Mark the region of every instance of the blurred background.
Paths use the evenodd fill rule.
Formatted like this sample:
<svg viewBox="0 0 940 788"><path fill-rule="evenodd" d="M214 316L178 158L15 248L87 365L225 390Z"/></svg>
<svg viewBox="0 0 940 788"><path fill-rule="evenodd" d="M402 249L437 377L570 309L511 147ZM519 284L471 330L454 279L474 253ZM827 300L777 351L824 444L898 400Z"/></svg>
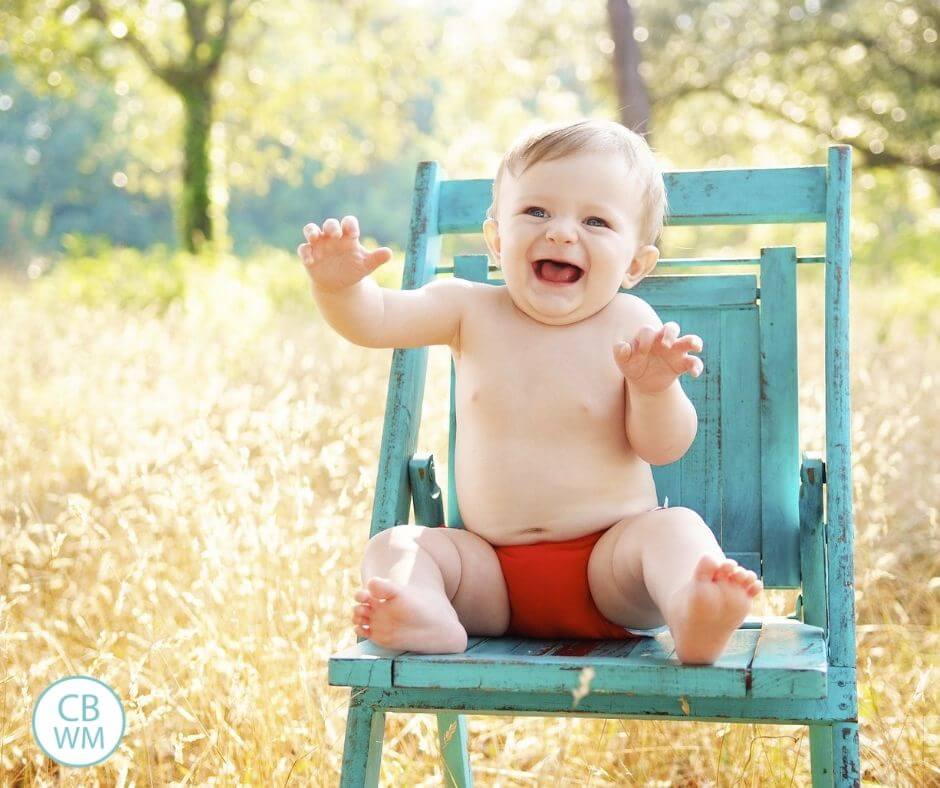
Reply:
<svg viewBox="0 0 940 788"><path fill-rule="evenodd" d="M940 644L937 359L940 355L940 11L935 0L753 0L541 0L6 0L0 7L0 683L0 784L337 784L348 691L327 686L326 659L355 640L350 619L371 509L391 353L351 346L318 318L296 251L304 223L356 214L367 246L389 245L397 256L374 274L384 286L399 287L416 164L434 158L450 178L492 178L505 148L529 125L591 117L613 119L645 134L666 170L824 164L831 143L853 147L851 352L860 736L864 784L940 786L938 708L931 678ZM809 740L800 726L471 717L471 764L480 785L804 785L809 783ZM119 691L129 724L121 748L94 770L61 769L42 754L28 731L33 703L49 682L76 672L94 675ZM761 246L795 243L801 257L825 252L820 226L666 228L660 243L663 257L757 257ZM801 451L824 448L822 266L799 266ZM382 776L385 784L439 785L442 779L434 717L389 714ZM448 349L432 347L419 449L434 452L440 480L447 476ZM794 592L765 593L756 614L792 612ZM447 237L443 254L485 251L479 236Z"/></svg>
<svg viewBox="0 0 940 788"><path fill-rule="evenodd" d="M837 141L855 149L854 252L856 265L893 268L911 263L937 265L940 221L940 80L936 3L869 0L781 2L597 1L526 3L518 0L321 2L230 0L123 2L115 0L13 0L0 13L0 164L0 260L9 269L43 271L64 253L96 243L145 249L161 244L194 252L207 238L240 256L266 246L294 250L304 223L349 212L359 215L363 232L389 245L404 245L415 164L422 159L438 159L450 177L492 177L501 153L521 130L532 123L598 115L644 131L667 170L824 163L827 145Z"/></svg>

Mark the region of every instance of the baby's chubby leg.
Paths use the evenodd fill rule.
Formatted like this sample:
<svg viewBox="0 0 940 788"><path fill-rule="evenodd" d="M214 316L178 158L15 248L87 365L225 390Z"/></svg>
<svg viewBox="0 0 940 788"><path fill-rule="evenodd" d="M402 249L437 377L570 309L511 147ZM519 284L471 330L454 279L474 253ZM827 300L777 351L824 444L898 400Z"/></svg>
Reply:
<svg viewBox="0 0 940 788"><path fill-rule="evenodd" d="M363 588L357 592L353 620L357 634L383 647L426 653L458 653L466 649L468 632L478 635L501 635L509 624L509 597L494 548L479 536L462 529L434 528L412 525L399 525L379 533L368 542L362 566Z"/></svg>
<svg viewBox="0 0 940 788"><path fill-rule="evenodd" d="M713 534L697 513L684 507L674 507L636 515L616 524L598 541L589 563L589 581L592 595L599 610L612 621L628 627L647 628L667 623L673 636L678 659L685 664L710 664L720 656L732 634L750 610L752 600L763 587L755 574L725 557Z"/></svg>

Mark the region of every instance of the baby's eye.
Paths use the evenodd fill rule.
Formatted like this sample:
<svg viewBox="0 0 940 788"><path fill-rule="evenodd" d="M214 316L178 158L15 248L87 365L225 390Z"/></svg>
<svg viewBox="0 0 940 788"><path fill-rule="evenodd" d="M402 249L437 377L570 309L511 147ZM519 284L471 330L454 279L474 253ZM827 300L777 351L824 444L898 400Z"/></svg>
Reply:
<svg viewBox="0 0 940 788"><path fill-rule="evenodd" d="M541 207L532 206L525 209L524 214L530 214L534 211L539 212L546 213L545 209L539 208Z"/></svg>
<svg viewBox="0 0 940 788"><path fill-rule="evenodd" d="M608 226L608 225L607 221L599 217L594 216L586 220L586 221L590 222L594 220L596 220L602 224L604 226Z"/></svg>

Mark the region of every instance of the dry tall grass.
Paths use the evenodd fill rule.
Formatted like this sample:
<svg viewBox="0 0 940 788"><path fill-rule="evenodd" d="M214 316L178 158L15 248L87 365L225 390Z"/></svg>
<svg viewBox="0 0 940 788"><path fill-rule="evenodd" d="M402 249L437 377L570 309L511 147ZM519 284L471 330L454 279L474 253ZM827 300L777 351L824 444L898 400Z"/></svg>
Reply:
<svg viewBox="0 0 940 788"><path fill-rule="evenodd" d="M257 291L219 275L202 292L164 313L85 307L66 296L0 284L0 697L0 782L7 785L259 784L334 785L338 779L348 691L326 685L327 655L355 641L348 622L371 505L390 353L351 347L325 327L312 310L279 312ZM936 406L940 283L935 280L853 287L853 383L861 750L865 780L886 785L940 784L936 761L937 719L929 672L937 647L938 472L935 460L940 421ZM471 716L471 762L479 785L808 785L808 736L802 727ZM29 732L32 706L48 683L75 672L94 675L116 689L127 707L127 737L108 762L88 770L60 768L42 754ZM388 716L382 784L438 785L442 778L433 716ZM822 448L822 367L819 341L801 343L802 448ZM445 462L446 354L435 348L421 445ZM818 277L802 277L800 297L803 326L822 328ZM764 602L766 611L785 612L793 597L778 593Z"/></svg>

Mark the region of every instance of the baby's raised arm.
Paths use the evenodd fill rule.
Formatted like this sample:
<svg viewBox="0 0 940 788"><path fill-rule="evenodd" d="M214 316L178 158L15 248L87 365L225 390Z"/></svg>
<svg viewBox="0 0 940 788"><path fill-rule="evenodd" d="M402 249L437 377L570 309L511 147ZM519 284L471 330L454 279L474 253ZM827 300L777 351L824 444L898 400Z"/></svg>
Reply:
<svg viewBox="0 0 940 788"><path fill-rule="evenodd" d="M362 346L374 348L409 348L430 345L448 345L456 349L464 302L472 287L470 283L456 279L435 280L416 290L393 290L380 287L368 275L392 257L391 250L385 246L368 253L359 242L359 226L355 216L345 216L341 224L331 217L324 222L322 232L315 223L306 225L303 231L308 243L298 246L298 253L310 277L313 296L327 323L349 341Z"/></svg>

